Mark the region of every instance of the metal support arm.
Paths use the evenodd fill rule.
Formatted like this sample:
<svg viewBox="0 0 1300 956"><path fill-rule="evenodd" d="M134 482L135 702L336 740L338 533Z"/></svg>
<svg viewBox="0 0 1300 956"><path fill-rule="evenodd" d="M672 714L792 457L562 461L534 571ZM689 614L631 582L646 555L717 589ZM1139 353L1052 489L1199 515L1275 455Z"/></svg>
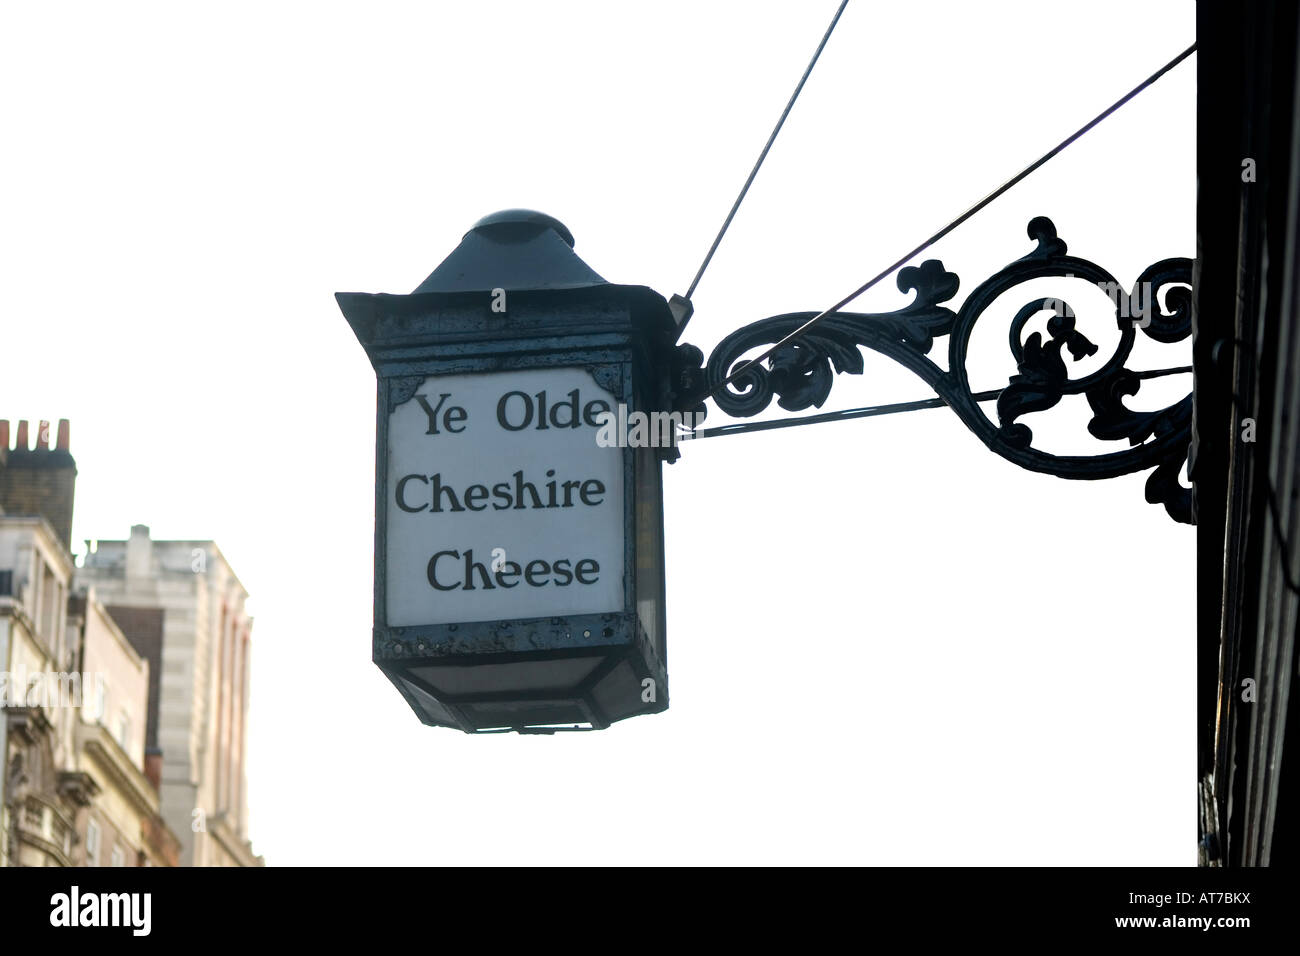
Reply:
<svg viewBox="0 0 1300 956"><path fill-rule="evenodd" d="M1146 500L1162 504L1176 521L1193 523L1191 491L1178 480L1189 451L1192 394L1155 411L1133 411L1123 403L1141 387L1139 372L1126 368L1138 331L1160 343L1175 343L1191 335L1191 259L1167 258L1147 267L1130 292L1094 262L1071 256L1049 218L1037 216L1027 227L1037 247L980 284L956 312L943 305L958 291L959 279L936 259L899 270L898 288L916 293L910 305L890 313L834 313L771 356L766 365L754 364L725 386L721 384L754 349L778 342L818 313L789 313L761 319L724 337L704 365L702 351L690 345L677 346L672 382L674 411L702 412L697 396L709 393L722 413L735 417L757 416L776 397L779 406L793 412L824 404L837 373L863 374L861 347L869 348L907 367L931 388L992 451L1023 468L1071 479L1103 479L1154 468L1146 483ZM1076 328L1075 312L1064 299L1035 297L1020 308L1010 323L1009 347L1018 369L997 397L997 423L983 413L969 383L966 362L972 330L983 313L1000 295L1023 283L1045 277L1076 278L1093 284L1111 296L1119 339L1109 360L1087 375L1071 378L1070 365L1098 353L1098 346ZM1020 418L1055 407L1064 397L1083 394L1093 412L1087 431L1098 439L1128 443L1124 449L1090 455L1057 455L1033 447L1034 432ZM949 336L947 369L928 357L938 337ZM1050 312L1045 331L1024 332L1027 325L1041 312Z"/></svg>

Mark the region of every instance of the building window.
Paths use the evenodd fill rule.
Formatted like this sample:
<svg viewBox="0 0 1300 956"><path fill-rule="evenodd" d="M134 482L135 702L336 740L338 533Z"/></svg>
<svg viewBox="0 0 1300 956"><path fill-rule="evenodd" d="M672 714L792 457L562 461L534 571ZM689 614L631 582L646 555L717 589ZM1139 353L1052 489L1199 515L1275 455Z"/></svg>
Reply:
<svg viewBox="0 0 1300 956"><path fill-rule="evenodd" d="M111 867L124 867L124 856L123 852L119 846L115 845L111 854Z"/></svg>
<svg viewBox="0 0 1300 956"><path fill-rule="evenodd" d="M100 829L95 819L90 819L87 826L86 845L86 866L99 866L100 835Z"/></svg>

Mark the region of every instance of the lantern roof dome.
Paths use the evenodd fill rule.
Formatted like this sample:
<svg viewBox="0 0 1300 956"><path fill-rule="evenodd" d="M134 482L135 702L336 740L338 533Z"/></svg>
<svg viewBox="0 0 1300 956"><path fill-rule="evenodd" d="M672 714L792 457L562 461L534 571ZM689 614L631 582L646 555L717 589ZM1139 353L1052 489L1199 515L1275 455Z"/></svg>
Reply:
<svg viewBox="0 0 1300 956"><path fill-rule="evenodd" d="M609 284L574 253L574 236L559 220L538 211L523 209L507 209L483 217L466 233L457 248L414 290L413 294L438 293L489 292L498 288L510 291L585 288Z"/></svg>

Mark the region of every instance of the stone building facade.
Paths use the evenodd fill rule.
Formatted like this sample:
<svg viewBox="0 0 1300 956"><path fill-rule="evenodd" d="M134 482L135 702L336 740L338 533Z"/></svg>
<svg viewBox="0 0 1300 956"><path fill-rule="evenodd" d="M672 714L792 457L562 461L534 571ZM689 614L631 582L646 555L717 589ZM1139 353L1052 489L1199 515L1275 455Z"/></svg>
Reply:
<svg viewBox="0 0 1300 956"><path fill-rule="evenodd" d="M150 668L93 594L77 591L70 541L76 468L69 450L69 425L59 423L57 444L50 448L48 423L39 423L36 448L30 448L27 423L19 423L15 446L10 449L8 422L0 422L0 707L0 866L139 865L177 865L181 844L163 821L157 784L145 774L145 748Z"/></svg>
<svg viewBox="0 0 1300 956"><path fill-rule="evenodd" d="M150 775L145 755L150 665L136 650L92 591L74 595L69 606L70 628L79 634L83 683L82 703L75 729L75 770L98 782L100 790L78 823L81 853L73 862L86 866L179 865L181 844L162 820L158 780Z"/></svg>
<svg viewBox="0 0 1300 956"><path fill-rule="evenodd" d="M78 817L97 790L92 782L66 770L74 761L74 712L79 688L58 678L73 671L76 664L66 636L66 604L73 571L72 558L47 521L39 516L9 516L0 514L0 702L5 704L0 729L0 753L3 757L3 775L0 779L0 865L67 866L74 858Z"/></svg>
<svg viewBox="0 0 1300 956"><path fill-rule="evenodd" d="M214 541L153 541L146 526L136 525L127 540L99 541L86 555L75 581L93 590L127 632L136 631L136 646L157 649L156 725L150 732L148 761L158 762L163 817L181 839L181 864L193 866L262 866L252 849L247 832L246 750L252 618L246 613L247 592ZM143 614L160 610L160 635L146 636Z"/></svg>

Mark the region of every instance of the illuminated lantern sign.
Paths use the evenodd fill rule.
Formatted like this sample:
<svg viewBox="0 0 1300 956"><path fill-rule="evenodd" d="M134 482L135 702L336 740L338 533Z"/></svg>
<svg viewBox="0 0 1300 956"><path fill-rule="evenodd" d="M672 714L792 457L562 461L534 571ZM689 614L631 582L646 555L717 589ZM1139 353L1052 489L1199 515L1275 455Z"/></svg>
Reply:
<svg viewBox="0 0 1300 956"><path fill-rule="evenodd" d="M627 417L659 408L666 393L663 370L677 331L665 300L648 288L608 284L576 256L568 229L550 216L515 209L481 219L452 254L410 295L338 293L338 302L378 374L374 660L425 723L471 731L602 729L618 719L667 709L661 468L659 435L628 441Z"/></svg>

